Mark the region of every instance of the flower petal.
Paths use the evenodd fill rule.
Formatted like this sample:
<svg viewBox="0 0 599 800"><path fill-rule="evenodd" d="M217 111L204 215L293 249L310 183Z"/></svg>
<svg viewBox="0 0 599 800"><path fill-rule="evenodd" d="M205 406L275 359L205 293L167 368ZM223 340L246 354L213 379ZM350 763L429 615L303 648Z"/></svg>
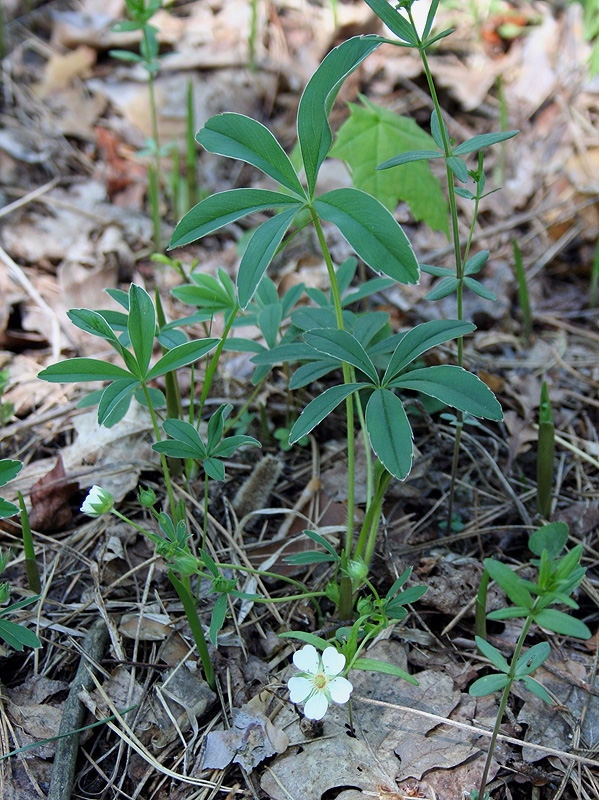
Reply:
<svg viewBox="0 0 599 800"><path fill-rule="evenodd" d="M296 676L289 679L287 683L290 695L290 699L292 703L300 703L305 701L309 696L314 687L312 682L305 678Z"/></svg>
<svg viewBox="0 0 599 800"><path fill-rule="evenodd" d="M328 689L332 700L336 703L342 704L348 702L353 688L352 684L345 677L338 676L331 681L328 685Z"/></svg>
<svg viewBox="0 0 599 800"><path fill-rule="evenodd" d="M344 655L340 653L333 647L327 647L322 654L322 661L326 675L333 676L337 675L344 670L346 660Z"/></svg>
<svg viewBox="0 0 599 800"><path fill-rule="evenodd" d="M301 671L313 674L317 673L319 668L319 657L318 652L313 645L307 644L301 650L294 652L293 661L296 667Z"/></svg>
<svg viewBox="0 0 599 800"><path fill-rule="evenodd" d="M308 719L319 720L323 718L328 708L328 700L325 693L322 691L317 691L313 696L309 698L304 707L304 714Z"/></svg>

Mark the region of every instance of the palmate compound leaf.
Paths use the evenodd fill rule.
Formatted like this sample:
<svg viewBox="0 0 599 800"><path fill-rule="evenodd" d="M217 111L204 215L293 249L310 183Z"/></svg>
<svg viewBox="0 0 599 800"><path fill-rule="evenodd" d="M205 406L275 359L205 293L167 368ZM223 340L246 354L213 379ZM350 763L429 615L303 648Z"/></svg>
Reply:
<svg viewBox="0 0 599 800"><path fill-rule="evenodd" d="M375 104L360 95L363 106L349 103L350 117L341 127L329 156L345 161L351 169L353 185L377 198L389 211L393 211L401 200L408 204L416 221L422 220L434 230L439 230L448 235L449 210L440 182L433 174L426 160L415 161L394 169L379 170L375 168L397 154L412 151L429 151L435 156L441 155L432 150L435 141L410 118L399 116L389 110Z"/></svg>
<svg viewBox="0 0 599 800"><path fill-rule="evenodd" d="M306 86L300 100L297 118L298 138L310 197L314 196L317 174L331 146L332 136L328 118L335 100L343 82L362 62L371 53L384 41L382 37L372 35L350 38L328 53Z"/></svg>

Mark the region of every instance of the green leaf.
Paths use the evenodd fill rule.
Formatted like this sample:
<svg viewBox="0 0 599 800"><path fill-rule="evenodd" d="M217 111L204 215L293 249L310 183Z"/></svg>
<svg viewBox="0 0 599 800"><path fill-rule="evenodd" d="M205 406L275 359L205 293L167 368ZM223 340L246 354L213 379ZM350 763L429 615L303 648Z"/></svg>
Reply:
<svg viewBox="0 0 599 800"><path fill-rule="evenodd" d="M283 315L283 311L281 303L270 303L261 310L258 316L258 324L267 344L269 348L275 347Z"/></svg>
<svg viewBox="0 0 599 800"><path fill-rule="evenodd" d="M449 276L450 277L455 277L455 270L447 268L425 264L420 264L421 271L434 276L441 277Z"/></svg>
<svg viewBox="0 0 599 800"><path fill-rule="evenodd" d="M425 296L426 300L435 301L441 299L451 294L456 291L459 285L459 279L454 276L450 277L447 277L438 282Z"/></svg>
<svg viewBox="0 0 599 800"><path fill-rule="evenodd" d="M351 383L344 385L331 387L309 403L293 426L289 436L289 444L293 444L313 430L323 420L345 399L355 391L370 386L365 383Z"/></svg>
<svg viewBox="0 0 599 800"><path fill-rule="evenodd" d="M308 644L311 644L319 650L323 650L332 645L331 642L323 638L307 632L299 631L287 631L278 634L279 637L284 638L290 638L299 640Z"/></svg>
<svg viewBox="0 0 599 800"><path fill-rule="evenodd" d="M489 659L494 666L502 672L509 673L510 670L510 666L505 658L498 649L493 646L484 639L475 635L475 639L477 647L484 656Z"/></svg>
<svg viewBox="0 0 599 800"><path fill-rule="evenodd" d="M540 667L549 656L551 652L551 648L548 642L542 642L532 647L523 655L519 658L515 668L515 675L519 677L530 674Z"/></svg>
<svg viewBox="0 0 599 800"><path fill-rule="evenodd" d="M467 287L476 294L484 299L494 302L497 300L496 295L475 279L470 277L465 277L464 282Z"/></svg>
<svg viewBox="0 0 599 800"><path fill-rule="evenodd" d="M511 138L518 134L520 130L511 130L507 131L485 134L475 136L459 145L452 150L455 155L461 155L480 150L484 147L493 145Z"/></svg>
<svg viewBox="0 0 599 800"><path fill-rule="evenodd" d="M366 2L384 24L399 38L404 41L413 46L417 46L418 42L414 31L408 20L404 17L385 0L366 0Z"/></svg>
<svg viewBox="0 0 599 800"><path fill-rule="evenodd" d="M442 343L462 336L475 330L475 326L471 323L454 320L435 320L419 324L405 334L393 353L383 379L383 385L389 381L414 360L428 350Z"/></svg>
<svg viewBox="0 0 599 800"><path fill-rule="evenodd" d="M289 385L290 390L298 389L313 383L340 366L337 361L323 359L305 364L296 369L291 378Z"/></svg>
<svg viewBox="0 0 599 800"><path fill-rule="evenodd" d="M326 538L319 534L313 531L309 530L304 530L303 533L313 541L323 547L332 555L335 560L339 560L339 556L338 556L334 547L328 542Z"/></svg>
<svg viewBox="0 0 599 800"><path fill-rule="evenodd" d="M484 565L491 578L500 586L515 606L531 609L533 604L532 597L526 588L522 586L518 575L506 565L496 560L488 558L484 560Z"/></svg>
<svg viewBox="0 0 599 800"><path fill-rule="evenodd" d="M409 588L395 596L387 605L387 609L393 609L405 605L414 603L424 595L427 591L428 587L424 585L418 585Z"/></svg>
<svg viewBox="0 0 599 800"><path fill-rule="evenodd" d="M335 100L343 82L383 40L380 36L369 35L351 38L329 52L307 84L300 100L297 118L298 137L310 198L314 197L317 175L320 167L327 155L332 141L332 136L328 118Z"/></svg>
<svg viewBox="0 0 599 800"><path fill-rule="evenodd" d="M439 0L433 0L429 9L424 29L423 30L421 38L424 42L428 36L431 30L439 3Z"/></svg>
<svg viewBox="0 0 599 800"><path fill-rule="evenodd" d="M459 367L451 365L443 365L414 370L393 380L391 386L414 390L435 398L463 412L477 417L495 420L501 420L503 416L500 404L486 384L474 375Z"/></svg>
<svg viewBox="0 0 599 800"><path fill-rule="evenodd" d="M25 627L11 621L2 619L0 622L0 638L2 639L14 649L18 651L22 651L24 646L35 648L41 647L41 643L36 634Z"/></svg>
<svg viewBox="0 0 599 800"><path fill-rule="evenodd" d="M446 158L446 163L454 174L461 182L466 183L469 177L467 168L464 162L458 157L454 156L450 156Z"/></svg>
<svg viewBox="0 0 599 800"><path fill-rule="evenodd" d="M387 389L377 389L371 396L366 407L366 427L373 450L389 473L402 480L409 474L412 462L412 430L401 402L397 396Z"/></svg>
<svg viewBox="0 0 599 800"><path fill-rule="evenodd" d="M128 398L130 403L130 398L136 388L139 386L140 382L138 378L129 376L127 377L118 379L111 383L104 391L98 405L98 423L103 426L118 405Z"/></svg>
<svg viewBox="0 0 599 800"><path fill-rule="evenodd" d="M541 556L543 550L547 550L550 561L554 559L562 552L567 542L569 533L569 528L566 523L560 521L548 523L537 530L530 536L528 544L530 550L537 556Z"/></svg>
<svg viewBox="0 0 599 800"><path fill-rule="evenodd" d="M19 513L19 507L3 498L0 498L0 519L3 519L11 517L18 513Z"/></svg>
<svg viewBox="0 0 599 800"><path fill-rule="evenodd" d="M131 62L140 63L144 61L143 57L136 53L130 51L118 49L114 49L109 51L109 56L122 61L127 61Z"/></svg>
<svg viewBox="0 0 599 800"><path fill-rule="evenodd" d="M156 316L153 303L147 292L142 288L132 283L129 290L129 304L128 333L140 370L140 377L146 376L153 349L156 326Z"/></svg>
<svg viewBox="0 0 599 800"><path fill-rule="evenodd" d="M521 680L529 691L530 691L546 703L551 704L553 702L551 697L543 686L536 680L529 676L525 676L519 680Z"/></svg>
<svg viewBox="0 0 599 800"><path fill-rule="evenodd" d="M224 422L232 410L232 406L229 402L220 406L211 416L207 428L207 438L206 445L207 453L211 455L222 437L224 429Z"/></svg>
<svg viewBox="0 0 599 800"><path fill-rule="evenodd" d="M0 486L4 485L17 476L23 467L23 463L19 460L5 459L0 459Z"/></svg>
<svg viewBox="0 0 599 800"><path fill-rule="evenodd" d="M226 615L227 607L227 594L221 594L215 603L212 614L209 633L212 644L216 647L217 645L217 637L218 633L223 627Z"/></svg>
<svg viewBox="0 0 599 800"><path fill-rule="evenodd" d="M419 163L412 151L423 151L439 158L442 154L426 149L434 145L432 138L418 126L413 119L400 116L360 96L363 106L349 103L350 117L339 129L335 143L328 156L346 161L351 169L353 186L370 194L380 201L392 213L400 200L406 202L410 208L416 221L424 220L432 229L449 233L448 225L449 211L439 180L435 177L426 163ZM380 169L376 166L388 160L397 153L404 154L409 157L403 164L413 162L399 171L393 172Z"/></svg>
<svg viewBox="0 0 599 800"><path fill-rule="evenodd" d="M171 437L173 441L164 441L153 444L153 449L159 452L164 452L170 455L169 448L164 446L171 445L183 445L187 450L186 456L177 456L178 457L188 457L198 459L203 459L207 457L206 449L197 431L193 425L187 421L175 419L166 419L163 424L163 428L166 434Z"/></svg>
<svg viewBox="0 0 599 800"><path fill-rule="evenodd" d="M130 372L113 364L90 358L73 358L51 365L39 373L37 377L50 382L64 383L112 380L125 377L132 377Z"/></svg>
<svg viewBox="0 0 599 800"><path fill-rule="evenodd" d="M494 611L487 614L487 619L500 621L502 620L520 617L527 617L530 609L522 606L517 606L515 607L505 608Z"/></svg>
<svg viewBox="0 0 599 800"><path fill-rule="evenodd" d="M117 337L110 325L102 315L95 311L82 308L80 309L72 309L67 312L67 315L73 324L83 331L102 338L113 343L118 342Z"/></svg>
<svg viewBox="0 0 599 800"><path fill-rule="evenodd" d="M435 143L444 155L445 152L441 126L442 124L448 143L450 140L449 133L446 125L443 119L439 120L439 116L435 108L431 114L430 122L431 134Z"/></svg>
<svg viewBox="0 0 599 800"><path fill-rule="evenodd" d="M241 160L253 165L296 194L304 199L305 193L295 170L289 158L271 132L259 122L249 117L235 113L223 113L209 119L196 136L197 141L208 151L224 156Z"/></svg>
<svg viewBox="0 0 599 800"><path fill-rule="evenodd" d="M173 371L197 361L205 355L219 343L219 339L213 338L194 341L185 343L174 348L164 355L153 367L146 376L146 381L150 381L168 372Z"/></svg>
<svg viewBox="0 0 599 800"><path fill-rule="evenodd" d="M253 234L243 255L240 265L237 278L237 284L240 306L245 309L251 300L266 270L273 258L287 230L296 214L302 207L300 203L295 202L294 206L279 213L260 226Z"/></svg>
<svg viewBox="0 0 599 800"><path fill-rule="evenodd" d="M196 270L189 276L195 285L187 284L173 288L170 292L183 302L216 313L228 310L235 306L235 297L231 298L225 287L213 276Z"/></svg>
<svg viewBox="0 0 599 800"><path fill-rule="evenodd" d="M412 567L408 567L396 580L392 585L386 595L385 599L390 600L399 590L404 584L410 576L412 571Z"/></svg>
<svg viewBox="0 0 599 800"><path fill-rule="evenodd" d="M221 192L210 196L192 208L177 225L170 242L169 249L188 244L212 232L253 212L292 205L298 206L297 198L274 191L250 188L244 188Z"/></svg>
<svg viewBox="0 0 599 800"><path fill-rule="evenodd" d="M324 329L319 331L308 331L303 336L304 340L312 347L326 355L352 365L366 374L376 386L379 382L377 370L372 361L358 340L351 334L344 330Z"/></svg>
<svg viewBox="0 0 599 800"><path fill-rule="evenodd" d="M587 640L591 637L591 632L585 623L567 614L556 609L545 608L533 614L533 618L537 624L556 633Z"/></svg>
<svg viewBox="0 0 599 800"><path fill-rule="evenodd" d="M338 557L334 557L327 553L323 553L318 551L308 551L284 557L283 562L295 565L302 565L319 563L332 562L338 561Z"/></svg>
<svg viewBox="0 0 599 800"><path fill-rule="evenodd" d="M234 435L226 438L218 444L216 448L212 451L212 455L224 458L229 458L239 447L246 446L253 446L262 447L261 443L253 437L246 435Z"/></svg>
<svg viewBox="0 0 599 800"><path fill-rule="evenodd" d="M490 674L475 681L469 688L469 694L475 697L480 697L492 694L504 688L510 680L509 676L504 674Z"/></svg>
<svg viewBox="0 0 599 800"><path fill-rule="evenodd" d="M419 278L419 266L411 245L404 232L391 213L378 201L369 195L356 189L345 188L332 191L318 197L313 204L316 211L321 218L336 225L357 254L376 272L385 274L400 283L416 283Z"/></svg>
<svg viewBox="0 0 599 800"><path fill-rule="evenodd" d="M352 669L357 669L378 672L398 677L414 685L419 686L418 681L411 675L395 665L377 659L367 658L359 658L352 663Z"/></svg>
<svg viewBox="0 0 599 800"><path fill-rule="evenodd" d="M212 457L206 459L201 463L207 475L214 480L219 481L224 481L225 477L225 471L224 464L219 459Z"/></svg>
<svg viewBox="0 0 599 800"><path fill-rule="evenodd" d="M411 163L423 161L427 161L433 159L442 158L443 154L435 150L414 150L402 153L388 159L381 163L377 163L376 170L381 171Z"/></svg>
<svg viewBox="0 0 599 800"><path fill-rule="evenodd" d="M464 267L464 275L469 276L477 274L487 261L490 254L489 250L482 250L467 260L467 261Z"/></svg>

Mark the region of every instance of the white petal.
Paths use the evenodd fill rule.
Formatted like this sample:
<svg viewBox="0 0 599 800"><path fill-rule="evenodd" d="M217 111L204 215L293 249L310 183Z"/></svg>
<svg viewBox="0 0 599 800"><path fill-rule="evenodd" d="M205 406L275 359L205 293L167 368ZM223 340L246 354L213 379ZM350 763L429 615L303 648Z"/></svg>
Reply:
<svg viewBox="0 0 599 800"><path fill-rule="evenodd" d="M328 685L329 692L332 700L336 703L342 704L347 702L349 699L354 686L346 679L340 676L332 680Z"/></svg>
<svg viewBox="0 0 599 800"><path fill-rule="evenodd" d="M300 671L314 674L318 672L319 666L319 656L316 648L312 645L309 644L304 646L301 650L295 652L293 659L294 664Z"/></svg>
<svg viewBox="0 0 599 800"><path fill-rule="evenodd" d="M304 707L304 714L308 719L319 720L323 718L328 708L328 700L324 692L318 691L307 701Z"/></svg>
<svg viewBox="0 0 599 800"><path fill-rule="evenodd" d="M332 676L338 675L344 669L346 660L344 655L340 653L333 647L327 647L322 654L322 660L324 668L325 674Z"/></svg>
<svg viewBox="0 0 599 800"><path fill-rule="evenodd" d="M290 699L292 703L299 703L304 702L314 688L311 681L302 677L291 677L287 683L290 694Z"/></svg>

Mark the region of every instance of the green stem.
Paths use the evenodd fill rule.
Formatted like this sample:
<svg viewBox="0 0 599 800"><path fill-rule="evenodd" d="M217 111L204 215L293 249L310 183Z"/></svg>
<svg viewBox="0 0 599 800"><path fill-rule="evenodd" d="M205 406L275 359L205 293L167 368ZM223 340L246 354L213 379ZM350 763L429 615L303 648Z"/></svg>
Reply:
<svg viewBox="0 0 599 800"><path fill-rule="evenodd" d="M223 435L227 433L243 415L243 414L249 407L261 389L268 376L265 376L257 385L238 413L225 425Z"/></svg>
<svg viewBox="0 0 599 800"><path fill-rule="evenodd" d="M176 505L173 493L168 465L165 455L162 452L160 455L169 501L172 516L175 516ZM141 381L141 385L151 417L153 427L157 442L161 441L160 431L157 419L145 381Z"/></svg>
<svg viewBox="0 0 599 800"><path fill-rule="evenodd" d="M347 525L345 545L345 552L348 559L351 554L353 535L354 509L354 476L355 470L354 437L353 399L351 394L346 400L347 431L348 471L348 496ZM344 330L343 316L340 293L334 268L319 218L315 210L311 208L311 215L327 267L335 311L337 326L339 330ZM351 383L350 367L346 362L342 362L344 384Z"/></svg>
<svg viewBox="0 0 599 800"><path fill-rule="evenodd" d="M486 606L488 586L490 580L490 576L486 569L484 569L481 579L477 595L475 609L475 633L481 638L486 640Z"/></svg>
<svg viewBox="0 0 599 800"><path fill-rule="evenodd" d="M195 123L194 106L193 83L190 78L188 82L187 97L187 121L186 140L186 175L188 191L188 207L191 208L197 203L198 192L197 181L197 148L195 138Z"/></svg>
<svg viewBox="0 0 599 800"><path fill-rule="evenodd" d="M380 515L385 492L392 476L382 466L378 460L375 467L375 472L379 472L379 475L373 499L367 510L362 526L354 554L355 557L361 556L366 545L366 552L363 559L369 564L373 553Z"/></svg>
<svg viewBox="0 0 599 800"><path fill-rule="evenodd" d="M208 476L205 471L204 478L204 510L203 531L202 544L202 548L204 551L206 547L207 535L208 507Z"/></svg>
<svg viewBox="0 0 599 800"><path fill-rule="evenodd" d="M217 368L220 356L224 347L228 334L233 324L235 318L239 310L239 304L237 303L231 312L228 318L222 335L219 343L211 359L206 372L199 402L199 406L197 420L197 426L199 427L204 404L208 396L213 378Z"/></svg>
<svg viewBox="0 0 599 800"><path fill-rule="evenodd" d="M192 632L204 670L206 680L212 690L216 691L216 685L215 676L202 626L199 618L194 600L189 590L175 575L172 570L169 570L169 577L183 605L187 619L190 625Z"/></svg>
<svg viewBox="0 0 599 800"><path fill-rule="evenodd" d="M492 736L490 741L488 753L480 783L479 794L479 800L484 800L485 789L496 743L511 688L514 682L516 665L528 631L532 622L532 616L527 617L522 631L520 635L511 661L510 670L508 674L510 679L503 690Z"/></svg>
<svg viewBox="0 0 599 800"><path fill-rule="evenodd" d="M37 565L29 517L22 494L19 490L18 497L22 530L22 534L26 571L28 586L34 594L40 594L41 590L41 584L39 572Z"/></svg>

